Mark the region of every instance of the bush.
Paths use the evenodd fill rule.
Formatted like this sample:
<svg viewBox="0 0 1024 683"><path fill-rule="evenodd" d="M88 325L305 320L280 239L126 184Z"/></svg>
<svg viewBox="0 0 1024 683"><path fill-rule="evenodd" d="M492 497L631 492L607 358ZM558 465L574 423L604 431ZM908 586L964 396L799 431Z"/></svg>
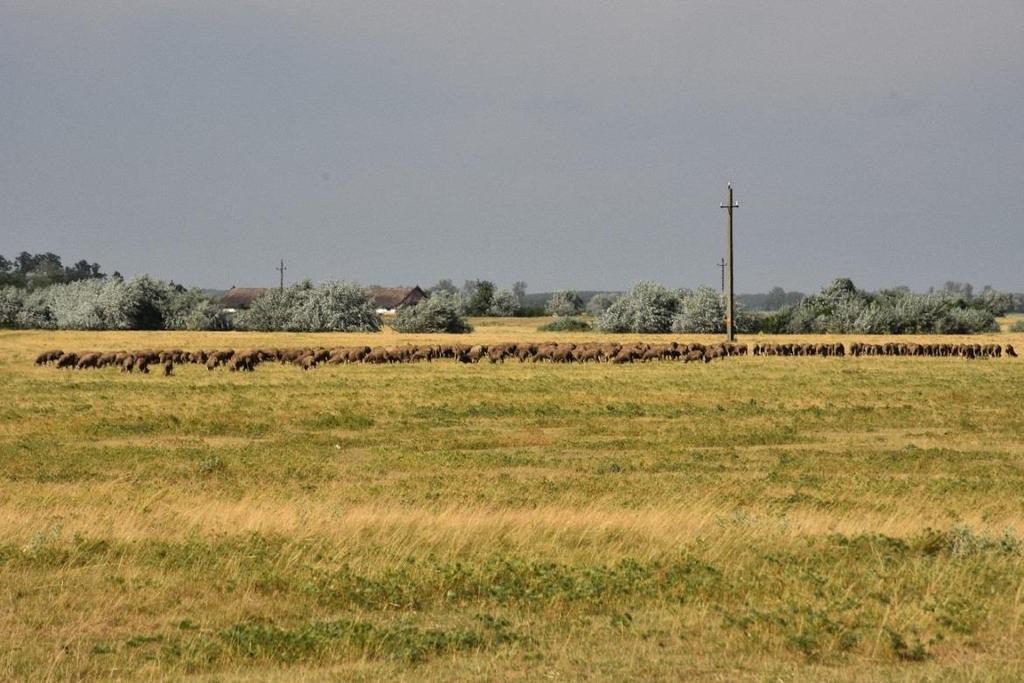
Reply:
<svg viewBox="0 0 1024 683"><path fill-rule="evenodd" d="M48 299L46 303L50 311L54 326L59 329L96 330L123 329L133 329L138 304L135 292L121 280L100 280L92 279L51 286L45 290Z"/></svg>
<svg viewBox="0 0 1024 683"><path fill-rule="evenodd" d="M378 332L381 328L381 320L369 295L364 288L355 283L335 282L325 282L319 286L305 291L299 299L297 308L292 310L287 329L306 332L334 331L339 332Z"/></svg>
<svg viewBox="0 0 1024 683"><path fill-rule="evenodd" d="M165 328L175 330L219 330L230 329L231 323L222 311L220 306L198 289L186 290L182 288L173 292L168 301L167 308L164 313Z"/></svg>
<svg viewBox="0 0 1024 683"><path fill-rule="evenodd" d="M1008 328L1010 332L1024 332L1024 319L1020 319L1012 323Z"/></svg>
<svg viewBox="0 0 1024 683"><path fill-rule="evenodd" d="M56 325L49 305L50 297L47 289L31 291L23 298L21 310L17 312L15 321L17 327L32 329L55 329Z"/></svg>
<svg viewBox="0 0 1024 683"><path fill-rule="evenodd" d="M520 309L520 299L513 291L501 289L495 292L492 298L490 306L487 311L487 315L502 317L509 317L517 315Z"/></svg>
<svg viewBox="0 0 1024 683"><path fill-rule="evenodd" d="M412 306L403 306L399 308L389 324L395 331L403 333L425 333L430 332L453 333L466 333L473 330L461 313L460 298L455 294L436 289L431 296Z"/></svg>
<svg viewBox="0 0 1024 683"><path fill-rule="evenodd" d="M942 334L968 334L998 331L999 327L993 315L988 310L968 308L952 308L942 321L941 328L933 331Z"/></svg>
<svg viewBox="0 0 1024 683"><path fill-rule="evenodd" d="M129 329L144 330L159 330L165 328L165 312L172 294L172 286L165 282L144 275L135 278L127 284L128 297L131 302L132 309L130 315Z"/></svg>
<svg viewBox="0 0 1024 683"><path fill-rule="evenodd" d="M759 323L760 331L767 334L785 334L789 330L792 314L792 308L785 307L777 311L770 313L761 316Z"/></svg>
<svg viewBox="0 0 1024 683"><path fill-rule="evenodd" d="M17 317L22 309L24 300L24 292L21 290L12 286L0 287L0 327L15 327L17 324Z"/></svg>
<svg viewBox="0 0 1024 683"><path fill-rule="evenodd" d="M1002 316L1014 308L1015 304L1014 298L1012 294L1002 292L989 288L985 288L979 296L975 297L970 303L972 307L987 311L993 316Z"/></svg>
<svg viewBox="0 0 1024 683"><path fill-rule="evenodd" d="M294 285L283 289L271 289L253 301L249 309L238 313L234 320L234 326L240 329L256 331L277 331L288 330L292 313L299 305L301 300L312 286Z"/></svg>
<svg viewBox="0 0 1024 683"><path fill-rule="evenodd" d="M583 311L583 302L581 297L577 291L558 291L554 292L546 304L545 309L550 315L562 317L563 316L572 316L577 315Z"/></svg>
<svg viewBox="0 0 1024 683"><path fill-rule="evenodd" d="M849 279L838 279L819 293L806 298L789 312L788 331L796 333L821 332L875 334L964 334L991 331L998 328L990 308L997 310L1006 303L1007 297L991 293L987 294L989 306L975 305L981 298L971 300L961 293L949 289L923 294L914 293L904 289L883 290L873 294L858 290Z"/></svg>
<svg viewBox="0 0 1024 683"><path fill-rule="evenodd" d="M589 331L593 329L591 324L578 318L570 317L561 317L556 319L538 327L538 331L550 332L585 331Z"/></svg>
<svg viewBox="0 0 1024 683"><path fill-rule="evenodd" d="M714 289L703 287L692 292L684 291L679 298L679 311L673 319L672 328L674 332L711 334L716 333L725 333L726 306L722 295ZM742 306L737 305L735 311L734 329L738 332L751 333L757 329L757 320L749 315Z"/></svg>
<svg viewBox="0 0 1024 683"><path fill-rule="evenodd" d="M259 331L291 331L314 332L328 331L347 332L375 332L381 329L381 321L367 292L356 283L327 282L315 287L308 283L268 291L253 302L249 310L235 315L234 326L240 329Z"/></svg>
<svg viewBox="0 0 1024 683"><path fill-rule="evenodd" d="M635 285L612 304L608 308L596 323L599 330L607 332L658 333L670 332L672 326L672 321L679 309L679 298L677 294L656 283L642 282Z"/></svg>
<svg viewBox="0 0 1024 683"><path fill-rule="evenodd" d="M119 278L103 279L82 279L63 284L56 284L33 292L22 301L21 310L16 313L14 322L19 326L85 330L170 329L223 329L226 324L217 306L198 290L190 290L143 275L128 283Z"/></svg>

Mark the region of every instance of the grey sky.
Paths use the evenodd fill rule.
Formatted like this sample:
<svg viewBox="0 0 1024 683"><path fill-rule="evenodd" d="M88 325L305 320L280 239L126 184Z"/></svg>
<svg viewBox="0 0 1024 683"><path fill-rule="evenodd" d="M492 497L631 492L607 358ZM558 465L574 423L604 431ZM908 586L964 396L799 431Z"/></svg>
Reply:
<svg viewBox="0 0 1024 683"><path fill-rule="evenodd" d="M279 256L288 262L287 278L346 279L385 284L432 283L441 277L528 281L531 291L565 287L611 289L648 279L679 287L716 283L723 240L725 182L737 189L737 289L752 292L776 285L809 291L842 274L869 288L905 284L919 289L951 278L1024 291L1024 2L922 0L834 2L536 2L188 3L57 3L0 1L0 253L52 251L117 269L211 287L272 284Z"/></svg>

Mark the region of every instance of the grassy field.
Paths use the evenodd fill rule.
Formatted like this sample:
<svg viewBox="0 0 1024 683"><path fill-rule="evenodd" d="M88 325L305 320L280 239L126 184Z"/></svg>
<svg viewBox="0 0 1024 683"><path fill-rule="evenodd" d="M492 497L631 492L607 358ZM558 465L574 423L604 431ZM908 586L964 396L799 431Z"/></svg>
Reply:
<svg viewBox="0 0 1024 683"><path fill-rule="evenodd" d="M1024 358L977 361L936 358L738 358L707 364L459 365L330 366L310 372L269 364L248 375L182 365L171 378L33 367L31 360L40 350L373 343L425 340L422 335L309 335L221 333L67 333L0 331L0 679L393 680L1020 680L1024 669ZM537 320L480 320L472 340L604 339L611 335L537 333ZM1001 333L974 340L1011 342L1024 351L1024 334Z"/></svg>

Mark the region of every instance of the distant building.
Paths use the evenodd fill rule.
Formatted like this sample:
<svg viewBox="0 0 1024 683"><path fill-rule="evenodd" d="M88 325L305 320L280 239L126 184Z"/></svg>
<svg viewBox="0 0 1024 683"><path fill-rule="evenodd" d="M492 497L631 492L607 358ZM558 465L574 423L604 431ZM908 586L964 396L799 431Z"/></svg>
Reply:
<svg viewBox="0 0 1024 683"><path fill-rule="evenodd" d="M250 308L253 302L267 291L267 288L254 288L232 287L221 297L221 305L223 310L228 313L232 313L242 310L246 310Z"/></svg>
<svg viewBox="0 0 1024 683"><path fill-rule="evenodd" d="M414 305L428 296L418 285L410 288L394 287L390 288L382 287L369 287L368 291L378 314L391 314L400 306Z"/></svg>
<svg viewBox="0 0 1024 683"><path fill-rule="evenodd" d="M366 289L378 314L393 314L398 306L407 305L414 305L428 296L418 285L410 288L404 287L370 287ZM249 309L254 301L267 292L268 288L248 287L233 287L224 293L221 299L221 306L225 313L232 313Z"/></svg>

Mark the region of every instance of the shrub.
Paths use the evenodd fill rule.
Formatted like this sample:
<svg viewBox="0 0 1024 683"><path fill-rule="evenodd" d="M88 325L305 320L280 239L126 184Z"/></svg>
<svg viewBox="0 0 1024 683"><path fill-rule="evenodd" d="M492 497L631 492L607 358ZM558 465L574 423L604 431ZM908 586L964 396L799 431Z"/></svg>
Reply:
<svg viewBox="0 0 1024 683"><path fill-rule="evenodd" d="M1009 332L1024 332L1024 319L1020 319L1012 323L1009 327Z"/></svg>
<svg viewBox="0 0 1024 683"><path fill-rule="evenodd" d="M982 293L973 299L970 303L972 307L984 310L994 316L1002 316L1014 308L1015 302L1012 294L1002 292L989 288L985 288Z"/></svg>
<svg viewBox="0 0 1024 683"><path fill-rule="evenodd" d="M693 333L724 333L726 329L725 321L726 309L723 297L719 292L707 287L702 287L693 292L685 291L679 297L679 311L673 319L672 330L676 332ZM737 332L750 333L757 328L756 320L746 312L742 306L736 305L734 327Z"/></svg>
<svg viewBox="0 0 1024 683"><path fill-rule="evenodd" d="M332 331L341 332L378 332L381 327L380 318L370 297L364 288L355 283L337 282L325 282L319 286L305 291L298 301L298 306L292 310L287 329L308 332Z"/></svg>
<svg viewBox="0 0 1024 683"><path fill-rule="evenodd" d="M9 286L0 288L0 327L13 327L17 325L17 317L22 309L24 300L24 292L21 290L12 286Z"/></svg>
<svg viewBox="0 0 1024 683"><path fill-rule="evenodd" d="M375 332L380 330L380 318L367 292L356 283L326 282L314 288L309 282L280 289L270 290L253 302L249 310L237 314L234 321L235 328L259 331L292 331L315 332L328 331L351 332L357 331Z"/></svg>
<svg viewBox="0 0 1024 683"><path fill-rule="evenodd" d="M760 331L769 334L784 334L789 330L792 314L792 308L785 307L777 311L761 316L759 323Z"/></svg>
<svg viewBox="0 0 1024 683"><path fill-rule="evenodd" d="M806 298L789 312L788 331L796 333L828 332L833 333L890 334L961 334L991 331L997 328L993 314L987 307L971 304L965 296L949 289L925 294L914 293L904 289L883 290L873 294L859 290L848 279L840 278L817 294ZM1005 301L1005 297L991 294L992 308L997 310Z"/></svg>
<svg viewBox="0 0 1024 683"><path fill-rule="evenodd" d="M561 317L556 319L538 327L538 331L550 332L563 331L589 331L593 329L591 324L578 318L570 317Z"/></svg>
<svg viewBox="0 0 1024 683"><path fill-rule="evenodd" d="M235 318L234 325L240 329L256 331L280 331L289 329L290 319L293 311L297 309L301 300L311 287L303 285L295 285L282 289L273 289L266 292L252 302L249 310L238 313Z"/></svg>
<svg viewBox="0 0 1024 683"><path fill-rule="evenodd" d="M50 286L46 291L48 298L47 303L56 327L62 329L94 330L115 329L130 329L132 322L132 316L136 307L133 294L121 280L83 280L71 283Z"/></svg>
<svg viewBox="0 0 1024 683"><path fill-rule="evenodd" d="M487 315L502 317L516 316L520 309L520 299L513 291L501 289L495 292L492 298L490 306L487 311Z"/></svg>
<svg viewBox="0 0 1024 683"><path fill-rule="evenodd" d="M21 308L16 315L16 326L31 329L55 329L56 325L49 305L50 297L47 289L28 292L23 299Z"/></svg>
<svg viewBox="0 0 1024 683"><path fill-rule="evenodd" d="M550 315L559 316L572 316L577 315L583 311L583 302L578 292L569 290L570 291L558 291L554 292L544 308Z"/></svg>
<svg viewBox="0 0 1024 683"><path fill-rule="evenodd" d="M656 283L642 282L635 285L612 304L608 308L597 322L598 329L607 332L662 333L671 331L673 319L679 308L679 298L677 294Z"/></svg>
<svg viewBox="0 0 1024 683"><path fill-rule="evenodd" d="M457 295L442 291L436 290L429 298L422 300L417 305L400 307L389 324L396 331L403 333L423 333L428 332L465 333L473 330L461 313L460 299Z"/></svg>
<svg viewBox="0 0 1024 683"><path fill-rule="evenodd" d="M135 278L127 284L129 298L132 303L130 329L145 330L155 330L164 329L165 325L164 315L172 289L169 284L146 275Z"/></svg>
<svg viewBox="0 0 1024 683"><path fill-rule="evenodd" d="M863 309L854 322L853 331L857 333L868 334L883 334L896 327L895 311L890 307L882 306L873 301Z"/></svg>
<svg viewBox="0 0 1024 683"><path fill-rule="evenodd" d="M828 286L822 289L819 293L805 298L791 311L789 331L795 333L820 333L824 332L839 333L851 332L855 322L870 299L866 292L857 289L849 278L838 278Z"/></svg>
<svg viewBox="0 0 1024 683"><path fill-rule="evenodd" d="M932 331L942 334L971 334L976 333L998 331L999 327L993 315L988 310L968 308L954 308L949 310L942 322L941 328Z"/></svg>
<svg viewBox="0 0 1024 683"><path fill-rule="evenodd" d="M173 292L168 301L167 309L164 313L166 329L181 330L222 330L231 328L230 322L223 313L220 306L198 289L185 290L181 289Z"/></svg>

